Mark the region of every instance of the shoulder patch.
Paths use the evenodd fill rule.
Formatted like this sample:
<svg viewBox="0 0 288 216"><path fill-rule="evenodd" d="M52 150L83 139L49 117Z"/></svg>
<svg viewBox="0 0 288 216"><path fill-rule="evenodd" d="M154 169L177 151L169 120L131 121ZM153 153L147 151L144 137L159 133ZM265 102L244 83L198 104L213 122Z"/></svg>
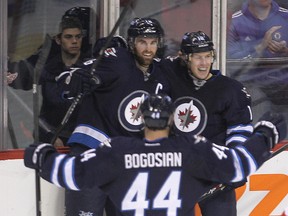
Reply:
<svg viewBox="0 0 288 216"><path fill-rule="evenodd" d="M82 65L86 65L84 66L88 65L93 64L94 61L96 61L96 59L92 59L88 60L82 63L84 64Z"/></svg>
<svg viewBox="0 0 288 216"><path fill-rule="evenodd" d="M100 143L100 147L106 147L111 148L111 138L109 138Z"/></svg>
<svg viewBox="0 0 288 216"><path fill-rule="evenodd" d="M105 57L112 56L117 57L115 48L108 48L104 51Z"/></svg>
<svg viewBox="0 0 288 216"><path fill-rule="evenodd" d="M164 59L170 60L172 62L180 57L178 56L168 56Z"/></svg>
<svg viewBox="0 0 288 216"><path fill-rule="evenodd" d="M154 58L153 60L157 62L160 62L162 60L159 58Z"/></svg>
<svg viewBox="0 0 288 216"><path fill-rule="evenodd" d="M288 9L281 7L279 7L279 12L281 12L288 13Z"/></svg>
<svg viewBox="0 0 288 216"><path fill-rule="evenodd" d="M234 13L233 12L232 18L235 18L243 15L242 11L240 10L238 11Z"/></svg>

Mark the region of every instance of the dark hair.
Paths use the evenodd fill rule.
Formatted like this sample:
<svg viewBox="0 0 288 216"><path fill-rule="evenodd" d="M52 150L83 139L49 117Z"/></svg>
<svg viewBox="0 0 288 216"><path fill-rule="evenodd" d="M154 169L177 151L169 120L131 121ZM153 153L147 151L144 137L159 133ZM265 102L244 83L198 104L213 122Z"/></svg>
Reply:
<svg viewBox="0 0 288 216"><path fill-rule="evenodd" d="M89 36L90 22L90 11L92 14L92 9L88 7L73 7L71 8L65 12L66 13L62 16L62 20L66 18L73 17L78 18L81 23L82 27L83 35L84 37Z"/></svg>
<svg viewBox="0 0 288 216"><path fill-rule="evenodd" d="M81 30L82 33L82 27L81 23L79 19L75 17L64 17L61 22L59 26L59 34L61 34L65 29L72 28L77 28Z"/></svg>

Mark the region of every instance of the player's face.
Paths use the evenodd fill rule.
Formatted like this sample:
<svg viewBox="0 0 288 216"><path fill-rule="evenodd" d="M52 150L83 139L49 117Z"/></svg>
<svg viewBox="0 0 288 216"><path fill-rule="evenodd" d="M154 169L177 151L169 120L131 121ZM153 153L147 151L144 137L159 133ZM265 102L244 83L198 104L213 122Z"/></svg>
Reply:
<svg viewBox="0 0 288 216"><path fill-rule="evenodd" d="M188 68L189 68L192 75L197 78L203 80L204 80L209 77L208 76L210 72L211 66L212 68L213 58L213 53L210 51L206 51L208 52L196 53L189 55Z"/></svg>
<svg viewBox="0 0 288 216"><path fill-rule="evenodd" d="M158 38L152 37L137 37L135 38L134 47L134 53L139 64L145 66L147 66L151 64L156 54L158 47Z"/></svg>
<svg viewBox="0 0 288 216"><path fill-rule="evenodd" d="M62 33L59 42L61 46L62 51L67 54L70 55L77 55L80 53L82 42L82 34L80 29L76 28L70 28L68 29L64 29Z"/></svg>

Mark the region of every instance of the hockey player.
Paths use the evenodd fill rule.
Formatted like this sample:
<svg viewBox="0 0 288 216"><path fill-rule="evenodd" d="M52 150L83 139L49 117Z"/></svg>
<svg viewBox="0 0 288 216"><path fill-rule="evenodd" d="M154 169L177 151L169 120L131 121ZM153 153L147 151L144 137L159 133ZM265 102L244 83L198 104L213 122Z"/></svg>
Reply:
<svg viewBox="0 0 288 216"><path fill-rule="evenodd" d="M212 70L212 66L215 59L215 54L214 45L210 38L202 31L185 33L182 40L179 56L175 58L169 58L163 63L167 70L167 77L171 80L172 90L171 97L175 100L176 108L174 119L174 133L179 134L185 133L200 134L206 137L217 144L225 146L232 146L244 142L251 135L253 128L251 124L252 120L251 106L251 99L242 84L237 81L222 75L219 70ZM234 189L229 191L225 191L217 196L199 203L203 215L208 216L224 215L231 216L236 215L236 201Z"/></svg>
<svg viewBox="0 0 288 216"><path fill-rule="evenodd" d="M164 32L160 24L157 20L149 18L135 18L131 23L128 29L128 39L127 37L128 48L112 48L106 49L103 56L93 74L90 73L94 60L84 63L86 70L80 69L74 70L72 77L67 73L68 77L62 76L62 82L69 83L68 87L70 91L67 97L74 96L78 91L88 92L93 91L84 96L80 108L78 118L78 123L68 142L71 148L71 152L77 154L91 148L95 148L104 140L108 137L112 137L122 135L143 137L142 131L143 125L139 113L139 107L144 97L147 93L163 92L168 93L169 89L169 84L163 76L161 70L159 61L156 57L157 50L163 46L163 42ZM96 203L96 192L92 190L78 192L66 191L66 193L75 194L66 199L71 210L68 215L75 215L78 211L90 212L96 215L101 215L98 210L101 205ZM96 79L96 83L92 82Z"/></svg>
<svg viewBox="0 0 288 216"><path fill-rule="evenodd" d="M102 142L98 148L88 150L81 155L75 156L61 154L50 144L32 145L25 150L24 160L25 166L39 170L41 177L56 185L74 190L79 190L96 185L108 195L123 215L145 215L194 216L194 204L209 187L205 180L228 183L240 181L258 169L270 155L270 151L278 141L282 140L286 132L286 124L282 116L269 114L261 121L257 123L251 137L244 143L231 148L218 145L207 140L203 136L191 135L168 137L170 127L173 121L174 106L170 97L165 95L153 95L146 96L140 108L144 121L145 126L144 130L145 138L143 139L128 137L116 137Z"/></svg>
<svg viewBox="0 0 288 216"><path fill-rule="evenodd" d="M128 45L128 49L122 48L110 48L105 50L103 57L92 75L89 71L94 60L84 63L86 72L80 69L75 71L69 84L69 88L72 89L68 95L75 95L75 92L86 91L86 85L90 91L92 87L92 93L85 95L81 104L81 110L79 116L79 126L72 135L69 141L72 148L74 143L93 148L104 139L100 137L123 135L136 136L142 136L141 131L143 125L139 115L139 105L145 94L149 93L162 92L169 93L170 89L169 84L161 72L160 64L157 58L157 49L163 46L163 42L164 32L160 24L157 20L149 18L135 18L131 23L128 29L128 36L127 41ZM91 134L87 135L85 132L89 127ZM62 80L66 82L68 77L63 76ZM95 85L90 81L94 79L97 80ZM81 85L77 82L81 80ZM99 130L103 132L99 135Z"/></svg>

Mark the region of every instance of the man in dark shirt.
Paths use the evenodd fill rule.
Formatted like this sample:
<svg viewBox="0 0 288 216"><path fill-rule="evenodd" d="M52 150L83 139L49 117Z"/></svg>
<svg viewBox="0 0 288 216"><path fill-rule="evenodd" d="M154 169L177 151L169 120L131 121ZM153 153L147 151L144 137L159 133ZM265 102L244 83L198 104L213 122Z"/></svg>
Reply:
<svg viewBox="0 0 288 216"><path fill-rule="evenodd" d="M57 81L58 77L63 71L67 71L80 65L91 55L81 51L82 43L82 36L83 36L81 23L79 19L74 17L66 17L62 19L59 28L59 33L56 37L55 40L60 47L61 51L47 62L41 74L39 83L41 84L42 90L42 96L43 100L40 112L40 120L49 127L51 131L45 131L43 127L39 127L39 140L42 142L51 142L56 129L61 122L72 102L68 100L63 100L62 95L64 85L60 85ZM76 115L77 112L74 112L65 128L56 140L55 145L60 146L66 145L68 139L75 127Z"/></svg>

